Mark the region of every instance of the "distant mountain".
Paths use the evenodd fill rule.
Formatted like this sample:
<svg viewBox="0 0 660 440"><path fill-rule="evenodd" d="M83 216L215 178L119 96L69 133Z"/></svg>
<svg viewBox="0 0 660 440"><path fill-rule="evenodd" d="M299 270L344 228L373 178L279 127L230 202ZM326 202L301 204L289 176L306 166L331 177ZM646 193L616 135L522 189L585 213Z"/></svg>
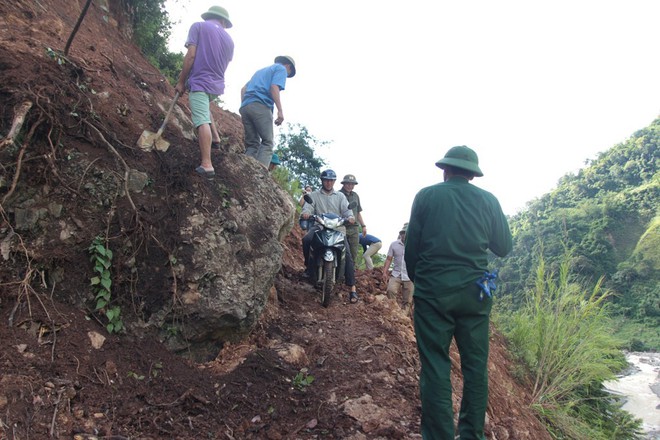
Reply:
<svg viewBox="0 0 660 440"><path fill-rule="evenodd" d="M535 277L535 267L540 255L552 265L569 250L572 254L574 273L594 282L602 275L605 279L605 287L616 292L613 309L617 314L637 320L650 320L657 324L660 320L660 175L657 170L660 160L660 117L649 126L635 133L626 141L600 154L576 174L568 174L561 178L556 188L543 196L530 202L524 210L509 220L514 236L514 251L500 263L501 295L511 307L516 308Z"/></svg>

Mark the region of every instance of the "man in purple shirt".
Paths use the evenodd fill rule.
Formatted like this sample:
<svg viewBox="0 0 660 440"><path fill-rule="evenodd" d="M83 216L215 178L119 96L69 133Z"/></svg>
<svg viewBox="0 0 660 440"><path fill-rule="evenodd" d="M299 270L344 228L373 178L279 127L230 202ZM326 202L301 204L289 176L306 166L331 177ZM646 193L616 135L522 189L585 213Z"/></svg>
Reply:
<svg viewBox="0 0 660 440"><path fill-rule="evenodd" d="M204 21L194 23L190 28L186 42L187 53L184 58L182 70L175 90L181 94L188 90L193 123L196 128L201 156L201 164L195 170L198 174L211 179L215 174L211 159L211 153L212 141L219 142L219 136L212 120L210 109L210 103L224 92L225 85L224 76L226 68L233 57L234 44L232 39L225 29L232 28L227 10L219 6L213 6L201 16Z"/></svg>

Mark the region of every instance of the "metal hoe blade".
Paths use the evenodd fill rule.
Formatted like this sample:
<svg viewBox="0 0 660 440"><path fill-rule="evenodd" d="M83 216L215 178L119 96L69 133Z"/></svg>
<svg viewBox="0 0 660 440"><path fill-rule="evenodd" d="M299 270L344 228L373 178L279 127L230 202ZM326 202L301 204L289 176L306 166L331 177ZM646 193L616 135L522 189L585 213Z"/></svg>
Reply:
<svg viewBox="0 0 660 440"><path fill-rule="evenodd" d="M170 143L161 137L168 120L179 97L179 92L177 92L174 97L165 118L158 131L154 133L148 130L144 130L137 142L137 145L145 151L151 151L156 148L159 151L167 151L170 145Z"/></svg>

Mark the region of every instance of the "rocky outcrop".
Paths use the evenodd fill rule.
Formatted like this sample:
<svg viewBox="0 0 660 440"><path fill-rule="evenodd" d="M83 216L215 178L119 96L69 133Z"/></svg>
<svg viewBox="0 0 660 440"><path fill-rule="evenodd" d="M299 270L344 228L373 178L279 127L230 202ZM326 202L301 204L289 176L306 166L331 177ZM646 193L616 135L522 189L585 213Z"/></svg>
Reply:
<svg viewBox="0 0 660 440"><path fill-rule="evenodd" d="M174 90L108 18L108 7L91 7L67 57L59 53L80 10L76 2L44 1L39 10L27 4L0 5L0 17L12 26L0 26L0 96L3 102L0 118L0 276L3 294L20 296L35 291L85 308L92 317L105 325L104 307L98 307L89 281L95 276L88 251L95 237L100 237L113 254L110 268L112 279L110 306L118 306L127 331L154 331L172 350L186 352L197 358L213 357L225 341L239 338L253 327L264 307L275 276L281 265L283 237L292 229L295 210L293 201L258 162L244 155L241 118L214 105L213 115L222 137L222 148L212 154L216 177L210 181L193 173L200 160L186 98L181 98L162 137L171 144L167 151L146 151L135 144L144 130L156 131L174 95ZM20 108L27 109L21 129L11 136Z"/></svg>

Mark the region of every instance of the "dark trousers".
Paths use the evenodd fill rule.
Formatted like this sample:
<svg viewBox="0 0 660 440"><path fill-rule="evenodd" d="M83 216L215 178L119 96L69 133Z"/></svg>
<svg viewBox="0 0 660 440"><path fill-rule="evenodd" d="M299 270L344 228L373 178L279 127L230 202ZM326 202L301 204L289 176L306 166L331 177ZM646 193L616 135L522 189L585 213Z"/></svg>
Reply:
<svg viewBox="0 0 660 440"><path fill-rule="evenodd" d="M346 242L345 243L345 257L343 260L339 269L340 279L343 272L345 275L345 284L348 286L354 286L355 282L354 265L350 250ZM314 233L322 227L315 224L305 235L302 240L303 253L308 274L313 275L312 271L316 269L315 268L309 258L310 250L311 245Z"/></svg>
<svg viewBox="0 0 660 440"><path fill-rule="evenodd" d="M458 422L458 432L461 440L485 440L484 426L488 397L489 316L492 305L492 298L486 297L479 301L479 286L470 285L458 291L443 295L440 291L434 299L421 298L417 295L428 293L418 291L419 283L415 283L414 324L421 365L420 384L420 395L422 406L421 432L424 440L453 440L455 435L452 402L452 388L450 379L451 363L449 352L451 341L455 338L461 361L461 368L463 376L463 393Z"/></svg>

